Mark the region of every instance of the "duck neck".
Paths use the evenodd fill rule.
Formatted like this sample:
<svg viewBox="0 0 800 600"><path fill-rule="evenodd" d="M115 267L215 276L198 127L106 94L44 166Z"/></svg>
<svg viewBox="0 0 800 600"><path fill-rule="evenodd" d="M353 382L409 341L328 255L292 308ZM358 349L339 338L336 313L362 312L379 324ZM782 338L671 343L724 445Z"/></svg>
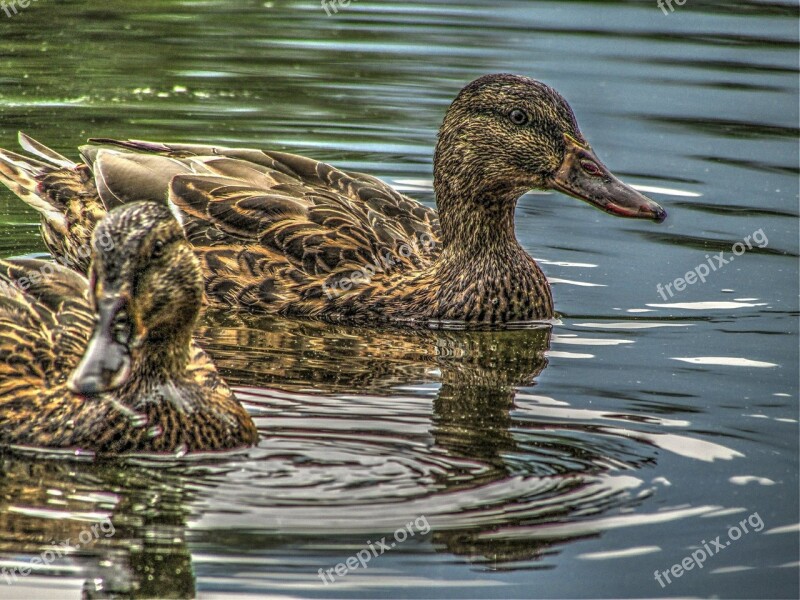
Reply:
<svg viewBox="0 0 800 600"><path fill-rule="evenodd" d="M542 271L519 243L515 235L514 214L517 200L523 191L512 187L482 185L469 177L459 177L459 170L447 172L446 164L440 164L435 175L435 188L441 228L442 251L434 268L438 291L435 302L437 318L473 321L509 322L552 318L552 302L548 283Z"/></svg>
<svg viewBox="0 0 800 600"><path fill-rule="evenodd" d="M451 256L462 255L475 259L476 255L487 256L494 254L505 257L510 253L524 252L515 237L514 216L517 199L509 195L498 196L495 190L479 190L470 192L454 187L448 182L437 186L437 203L442 233L443 255Z"/></svg>
<svg viewBox="0 0 800 600"><path fill-rule="evenodd" d="M514 214L517 200L525 190L500 181L501 178L489 176L481 156L476 155L460 138L458 131L444 125L441 129L434 159L434 186L442 234L443 253L450 255L461 253L471 256L478 249L484 252L496 252L505 255L512 249L523 252L516 239L514 227Z"/></svg>
<svg viewBox="0 0 800 600"><path fill-rule="evenodd" d="M148 338L137 353L138 355L132 367L132 373L129 381L137 388L128 390L134 402L137 396L160 387L167 383L177 383L188 380L187 371L190 360L190 346L192 342L191 331L187 332L176 332L171 338Z"/></svg>
<svg viewBox="0 0 800 600"><path fill-rule="evenodd" d="M515 237L514 215L517 201L524 191L507 184L497 182L497 178L487 177L474 156L453 151L461 147L456 142L442 137L438 146L434 162L434 186L441 229L442 257L449 260L462 259L472 262L477 258L490 259L494 257L505 260L514 257L527 256ZM528 264L528 258L522 264Z"/></svg>

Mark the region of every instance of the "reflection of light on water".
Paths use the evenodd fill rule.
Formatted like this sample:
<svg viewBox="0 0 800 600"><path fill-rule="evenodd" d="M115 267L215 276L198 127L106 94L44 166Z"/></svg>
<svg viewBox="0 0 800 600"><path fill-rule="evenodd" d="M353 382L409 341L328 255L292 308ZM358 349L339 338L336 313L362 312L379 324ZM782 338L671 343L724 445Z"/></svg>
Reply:
<svg viewBox="0 0 800 600"><path fill-rule="evenodd" d="M695 198L704 196L703 194L684 190L679 190L670 188L666 188L654 186L638 185L635 184L630 186L641 192L650 193L657 193L674 196L683 197L691 197Z"/></svg>
<svg viewBox="0 0 800 600"><path fill-rule="evenodd" d="M717 509L719 507L707 505L697 507L663 511L656 513L643 513L601 518L589 521L571 523L541 524L531 527L516 527L512 529L502 529L496 532L481 535L479 539L548 539L564 537L586 536L624 527L638 526L669 522L700 515Z"/></svg>
<svg viewBox="0 0 800 600"><path fill-rule="evenodd" d="M673 308L689 310L735 309L742 308L766 306L768 303L753 303L730 301L703 301L699 302L675 303L653 304L647 304L648 307L667 308Z"/></svg>
<svg viewBox="0 0 800 600"><path fill-rule="evenodd" d="M89 97L87 96L81 96L81 97L69 99L38 99L13 102L15 101L4 102L3 106L7 108L27 107L46 108L55 108L73 106L88 105Z"/></svg>
<svg viewBox="0 0 800 600"><path fill-rule="evenodd" d="M581 353L577 353L558 351L551 351L553 350L545 352L546 356L553 358L585 359L593 358L596 356L592 354Z"/></svg>
<svg viewBox="0 0 800 600"><path fill-rule="evenodd" d="M796 523L796 524L787 525L774 528L768 530L763 533L765 535L769 535L789 533L795 533L800 532L800 524Z"/></svg>
<svg viewBox="0 0 800 600"><path fill-rule="evenodd" d="M552 343L558 343L572 345L599 346L614 346L624 344L629 344L634 343L633 340L615 339L583 338L573 334L553 334L551 338Z"/></svg>
<svg viewBox="0 0 800 600"><path fill-rule="evenodd" d="M515 398L518 403L523 400L532 402L538 405L565 406L569 406L569 403L552 398L548 396L529 394L519 392Z"/></svg>
<svg viewBox="0 0 800 600"><path fill-rule="evenodd" d="M640 556L662 551L660 546L640 546L636 547L607 551L595 552L579 554L576 558L586 560L603 560L619 558L626 558L634 556Z"/></svg>
<svg viewBox="0 0 800 600"><path fill-rule="evenodd" d="M629 322L593 323L575 323L574 326L603 329L651 329L669 327L689 327L693 326L692 324L672 323L659 323L636 321L631 321Z"/></svg>
<svg viewBox="0 0 800 600"><path fill-rule="evenodd" d="M591 263L582 263L563 261L551 261L537 257L535 260L542 264L565 267L588 268L595 268L599 266Z"/></svg>
<svg viewBox="0 0 800 600"><path fill-rule="evenodd" d="M433 180L412 178L400 178L396 179L388 179L393 188L402 193L413 192L417 191L422 192L433 192Z"/></svg>
<svg viewBox="0 0 800 600"><path fill-rule="evenodd" d="M706 519L711 518L725 517L734 515L738 515L746 512L746 509L739 507L732 507L728 508L724 508L704 514L700 518Z"/></svg>
<svg viewBox="0 0 800 600"><path fill-rule="evenodd" d="M552 277L549 277L548 280L551 284L559 283L573 285L583 287L608 287L604 284L600 284L570 280Z"/></svg>
<svg viewBox="0 0 800 600"><path fill-rule="evenodd" d="M765 477L751 476L733 476L728 479L732 484L739 485L746 485L750 483L757 483L764 486L768 486L775 485L776 482L771 479Z"/></svg>
<svg viewBox="0 0 800 600"><path fill-rule="evenodd" d="M48 519L67 520L90 523L98 522L111 517L111 513L107 512L80 512L72 510L50 509L27 506L10 506L5 510L9 513L24 515L30 517L36 517ZM84 500L95 501L92 497ZM113 502L117 503L117 498L113 498ZM103 496L111 497L110 493Z"/></svg>
<svg viewBox="0 0 800 600"><path fill-rule="evenodd" d="M563 408L555 401L542 403L540 399L548 397L519 394L516 401L517 410L525 410L539 418L546 418L580 422L597 421L621 421L628 422L632 420L630 415L570 407ZM688 427L691 423L685 420L669 419L661 417L651 416L643 417L639 416L638 419L653 425L664 427ZM635 437L639 435L648 436L648 434L627 429L623 430L604 426L603 431L608 433L619 434L626 438ZM531 404L530 400L534 400L535 404ZM546 403L550 406L542 406Z"/></svg>
<svg viewBox="0 0 800 600"><path fill-rule="evenodd" d="M671 359L692 364L728 366L738 366L760 368L769 368L778 366L778 364L736 357L671 357Z"/></svg>
<svg viewBox="0 0 800 600"><path fill-rule="evenodd" d="M744 455L734 450L718 444L681 435L661 433L653 434L626 429L622 430L611 428L604 428L604 431L633 438L643 442L649 443L678 455L706 462L712 462L716 460L730 460L737 457L744 457Z"/></svg>
<svg viewBox="0 0 800 600"><path fill-rule="evenodd" d="M709 574L714 574L714 575L734 573L753 570L755 567L745 566L732 566L728 567L717 568L710 571L709 570Z"/></svg>
<svg viewBox="0 0 800 600"><path fill-rule="evenodd" d="M743 416L750 418L771 420L776 422L787 423L797 423L798 421L797 419L791 418L778 417L772 418L766 415L762 414L746 414ZM773 394L774 396L778 394Z"/></svg>

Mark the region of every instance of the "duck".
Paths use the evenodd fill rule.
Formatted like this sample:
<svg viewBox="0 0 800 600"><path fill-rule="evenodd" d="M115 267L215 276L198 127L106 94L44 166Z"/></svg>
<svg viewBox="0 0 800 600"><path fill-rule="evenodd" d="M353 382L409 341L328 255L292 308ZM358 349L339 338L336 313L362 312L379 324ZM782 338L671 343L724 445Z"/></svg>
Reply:
<svg viewBox="0 0 800 600"><path fill-rule="evenodd" d="M0 150L0 180L42 215L44 239L52 253L79 269L86 267L86 259L75 254L99 217L112 207L147 198L165 200L179 220L201 263L209 302L235 311L268 313L360 325L499 327L551 320L555 314L550 286L542 270L516 238L514 216L517 200L529 190L555 190L584 201L612 215L661 222L667 217L664 208L615 177L596 155L579 128L571 107L556 90L537 80L509 73L482 76L464 87L447 110L439 132L433 163L436 210L402 194L377 178L285 152L247 148L95 138L79 149L83 162L77 164L21 133L20 144L37 159Z"/></svg>
<svg viewBox="0 0 800 600"><path fill-rule="evenodd" d="M166 204L141 200L110 210L93 228L88 279L70 267L48 261L32 259L0 259L0 447L67 451L84 455L167 454L232 450L256 444L259 435L252 419L234 395L206 353L193 341L192 333L200 312L203 295L203 279L198 259Z"/></svg>

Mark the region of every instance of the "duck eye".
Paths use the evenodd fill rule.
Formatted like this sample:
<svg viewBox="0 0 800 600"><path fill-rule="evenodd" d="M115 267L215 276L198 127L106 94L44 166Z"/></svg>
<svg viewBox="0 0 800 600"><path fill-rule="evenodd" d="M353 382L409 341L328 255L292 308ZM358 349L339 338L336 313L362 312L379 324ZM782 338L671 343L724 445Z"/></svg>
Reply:
<svg viewBox="0 0 800 600"><path fill-rule="evenodd" d="M160 240L156 240L153 245L152 252L152 258L159 258L163 255L164 251L164 242Z"/></svg>
<svg viewBox="0 0 800 600"><path fill-rule="evenodd" d="M598 165L594 162L589 160L581 160L580 164L582 167L589 175L597 177L602 176L602 171Z"/></svg>
<svg viewBox="0 0 800 600"><path fill-rule="evenodd" d="M125 311L120 311L114 318L112 325L112 335L114 340L123 345L127 345L130 339L131 333L131 328L129 319Z"/></svg>
<svg viewBox="0 0 800 600"><path fill-rule="evenodd" d="M520 126L525 125L529 122L529 116L524 110L520 109L513 109L509 114L509 118L513 124Z"/></svg>

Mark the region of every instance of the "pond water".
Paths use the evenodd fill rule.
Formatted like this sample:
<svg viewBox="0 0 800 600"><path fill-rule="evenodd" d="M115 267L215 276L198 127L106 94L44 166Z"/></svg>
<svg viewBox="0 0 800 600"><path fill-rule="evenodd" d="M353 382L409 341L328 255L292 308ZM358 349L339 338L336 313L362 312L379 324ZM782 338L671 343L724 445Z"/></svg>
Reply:
<svg viewBox="0 0 800 600"><path fill-rule="evenodd" d="M42 0L0 15L0 147L15 148L19 129L71 156L87 136L206 142L287 150L379 176L419 200L432 204L431 163L436 131L448 104L463 85L483 73L512 72L542 78L570 100L585 135L611 170L661 203L670 214L664 224L616 219L560 194L528 194L517 210L517 237L550 277L560 318L552 328L490 333L389 331L207 313L198 336L257 420L262 440L256 449L218 458L86 462L47 456L0 455L0 598L153 597L477 598L682 596L798 597L798 3L689 0L682 5L652 1L556 2L328 2L330 16L317 0L84 2ZM0 257L44 253L35 213L4 189L0 191ZM675 280L707 263L706 281L676 287ZM28 576L20 573L36 557L41 559Z"/></svg>

